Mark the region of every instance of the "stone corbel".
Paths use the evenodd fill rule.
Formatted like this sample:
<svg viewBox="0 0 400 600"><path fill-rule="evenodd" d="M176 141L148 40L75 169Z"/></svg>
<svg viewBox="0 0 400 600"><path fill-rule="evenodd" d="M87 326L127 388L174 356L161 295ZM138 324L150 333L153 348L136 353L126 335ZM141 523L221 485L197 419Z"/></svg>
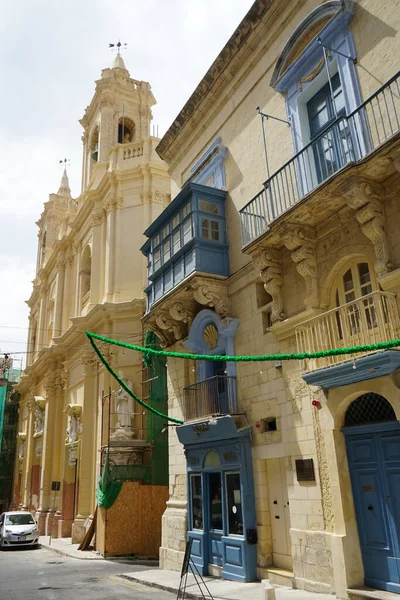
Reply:
<svg viewBox="0 0 400 600"><path fill-rule="evenodd" d="M193 314L190 308L183 303L178 301L170 306L169 311L171 316L175 321L182 322L190 326L193 319Z"/></svg>
<svg viewBox="0 0 400 600"><path fill-rule="evenodd" d="M304 279L306 288L306 295L304 301L306 309L318 307L317 264L315 254L315 249L314 232L309 228L294 224L286 224L282 230L281 238L285 246L291 253L291 257L295 264L298 272Z"/></svg>
<svg viewBox="0 0 400 600"><path fill-rule="evenodd" d="M355 177L351 177L340 185L339 190L349 207L353 209L357 220L360 224L362 232L369 238L373 245L376 258L375 266L375 270L378 277L387 274L392 268L389 257L388 243L385 228L385 220L382 201L383 195L383 190L380 184Z"/></svg>
<svg viewBox="0 0 400 600"><path fill-rule="evenodd" d="M283 280L281 268L281 262L279 256L279 251L271 248L263 249L260 252L253 256L253 263L259 272L264 283L264 287L267 292L272 298L272 305L271 318L272 324L285 319L285 314L283 311L282 284Z"/></svg>
<svg viewBox="0 0 400 600"><path fill-rule="evenodd" d="M185 326L183 322L175 321L167 310L159 310L156 314L155 321L157 328L162 331L161 337L162 341L166 343L166 345L172 345L177 341L183 338L185 334Z"/></svg>
<svg viewBox="0 0 400 600"><path fill-rule="evenodd" d="M225 286L220 284L214 280L213 281L202 278L196 279L191 283L191 287L193 294L193 296L197 303L206 306L213 308L221 317L225 317L229 315L230 311L230 303L227 290Z"/></svg>

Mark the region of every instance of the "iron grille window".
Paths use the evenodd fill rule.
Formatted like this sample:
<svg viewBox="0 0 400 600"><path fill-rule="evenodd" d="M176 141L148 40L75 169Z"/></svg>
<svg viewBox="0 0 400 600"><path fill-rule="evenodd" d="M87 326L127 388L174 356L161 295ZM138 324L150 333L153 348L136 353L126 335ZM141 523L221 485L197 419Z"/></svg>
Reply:
<svg viewBox="0 0 400 600"><path fill-rule="evenodd" d="M393 421L397 421L396 416L392 406L385 398L375 393L367 393L354 400L349 406L345 414L345 427L351 426Z"/></svg>

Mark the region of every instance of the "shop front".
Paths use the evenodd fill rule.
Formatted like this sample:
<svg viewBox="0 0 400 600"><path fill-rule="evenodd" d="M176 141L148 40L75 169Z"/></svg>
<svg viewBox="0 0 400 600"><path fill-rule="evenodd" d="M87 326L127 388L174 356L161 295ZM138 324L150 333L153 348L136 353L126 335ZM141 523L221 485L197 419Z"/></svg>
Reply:
<svg viewBox="0 0 400 600"><path fill-rule="evenodd" d="M257 539L253 475L251 453L250 427L237 428L238 417L226 416L211 419L202 422L188 423L177 428L178 439L184 445L187 464L188 492L188 538L192 540L192 559L202 575L216 575L229 580L250 581L256 579L256 549Z"/></svg>

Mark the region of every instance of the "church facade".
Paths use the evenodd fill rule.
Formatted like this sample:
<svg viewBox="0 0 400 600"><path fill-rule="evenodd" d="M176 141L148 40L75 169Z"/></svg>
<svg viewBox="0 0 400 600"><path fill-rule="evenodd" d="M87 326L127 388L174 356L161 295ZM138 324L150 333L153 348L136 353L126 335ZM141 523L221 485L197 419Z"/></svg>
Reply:
<svg viewBox="0 0 400 600"><path fill-rule="evenodd" d="M148 259L147 306L144 321L170 350L219 356L217 361L168 358L168 413L185 424L169 427L170 495L164 515L160 559L162 568L180 570L187 539L191 540L192 557L200 572L240 581L263 579L347 598L358 585L400 593L399 547L400 365L399 351L372 346L399 337L400 254L399 249L400 214L397 200L400 188L398 34L400 27L397 1L256 1L156 148L170 168L173 201L145 232L148 239L141 249ZM280 361L278 355L373 344L359 354ZM257 363L226 361L223 356L277 354L276 360Z"/></svg>
<svg viewBox="0 0 400 600"><path fill-rule="evenodd" d="M151 442L148 438L145 414L130 403L130 399L96 359L84 333L87 329L131 342L143 342L141 318L144 311L145 262L140 253L142 233L170 202L170 183L165 164L154 151L159 140L149 134L155 100L149 83L132 79L119 54L111 68L105 68L96 84L95 93L80 122L83 128L82 190L78 198L72 198L66 171L57 193L50 195L39 220L37 268L29 304L28 362L18 388L21 395L18 440L18 458L15 477L14 506L28 509L36 515L40 532L58 537L71 536L74 543L81 541L96 505L96 488L105 447L116 446L109 456L112 468L125 467L142 474L149 467ZM142 356L109 348L103 350L111 364L125 381L138 395L142 395L144 378ZM52 482L61 482L59 491L52 492Z"/></svg>

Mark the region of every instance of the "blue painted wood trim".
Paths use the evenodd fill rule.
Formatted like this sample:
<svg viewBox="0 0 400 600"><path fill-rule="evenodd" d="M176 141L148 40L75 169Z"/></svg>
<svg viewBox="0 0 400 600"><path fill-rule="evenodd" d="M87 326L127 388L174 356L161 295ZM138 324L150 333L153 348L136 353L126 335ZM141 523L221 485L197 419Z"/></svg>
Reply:
<svg viewBox="0 0 400 600"><path fill-rule="evenodd" d="M226 196L226 191L192 182L188 182L179 193L150 226L145 230L144 235L147 237L152 237L172 218L177 210L195 193L199 194L207 199L212 200L213 197L224 200Z"/></svg>
<svg viewBox="0 0 400 600"><path fill-rule="evenodd" d="M368 434L371 433L385 431L395 430L400 428L400 421L392 421L385 423L378 423L366 425L362 425L347 427L342 427L341 431L346 435Z"/></svg>
<svg viewBox="0 0 400 600"><path fill-rule="evenodd" d="M314 385L329 389L343 386L393 374L400 368L400 351L396 350L388 350L358 358L353 361L346 362L338 365L304 374L303 378L306 383L310 385ZM357 368L354 369L354 363Z"/></svg>

